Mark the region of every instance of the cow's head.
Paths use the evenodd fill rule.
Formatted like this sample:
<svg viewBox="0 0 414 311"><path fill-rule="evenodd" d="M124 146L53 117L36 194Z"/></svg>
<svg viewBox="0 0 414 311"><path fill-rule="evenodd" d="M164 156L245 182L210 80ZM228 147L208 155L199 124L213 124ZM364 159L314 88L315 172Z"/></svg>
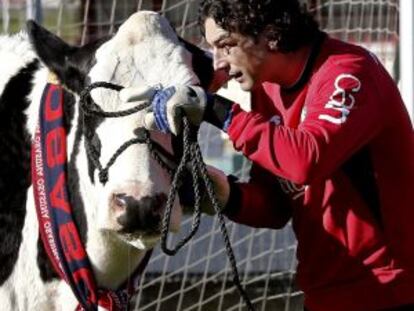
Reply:
<svg viewBox="0 0 414 311"><path fill-rule="evenodd" d="M28 24L30 38L36 52L48 69L56 74L61 82L74 97L76 102L74 112L70 113L71 107L64 107L67 114L72 115L71 128L68 140L69 175L79 177L71 179L73 184L79 183L80 198L83 204L87 222L88 232L97 231L105 232L140 249L151 248L159 238L161 221L171 180L169 176L152 157L147 145L139 144L132 145L119 156L108 172L109 181L102 185L98 177L98 170L87 154L85 148L85 133L91 136L91 141L101 163L104 167L122 144L136 137L138 128L142 126L144 111L120 118L105 118L94 116L86 117L85 125L82 125L83 112L79 107L79 95L86 86L96 81L106 81L126 87L144 85L156 85L160 84L164 87L175 84L196 84L200 82L192 69L191 54L180 43L174 31L163 17L153 12L140 12L131 16L120 28L115 36L80 47L73 47L34 23ZM105 111L121 111L134 106L138 103L126 103L121 100L117 91L102 89L94 89L91 94L94 101ZM171 137L151 132L151 137L172 153ZM170 229L178 229L180 220L181 211L176 200ZM84 126L83 131L78 130Z"/></svg>

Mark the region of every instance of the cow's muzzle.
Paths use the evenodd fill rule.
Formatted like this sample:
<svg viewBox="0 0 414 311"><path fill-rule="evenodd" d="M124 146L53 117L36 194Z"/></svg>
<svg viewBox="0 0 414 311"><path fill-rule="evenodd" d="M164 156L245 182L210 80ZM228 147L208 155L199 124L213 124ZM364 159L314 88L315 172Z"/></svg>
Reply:
<svg viewBox="0 0 414 311"><path fill-rule="evenodd" d="M113 195L113 203L121 212L117 218L117 222L121 227L120 233L128 233L126 234L141 232L145 234L152 234L156 235L160 234L162 218L167 198L166 194L161 193L151 196L145 196L138 199L130 195L123 193L119 193Z"/></svg>

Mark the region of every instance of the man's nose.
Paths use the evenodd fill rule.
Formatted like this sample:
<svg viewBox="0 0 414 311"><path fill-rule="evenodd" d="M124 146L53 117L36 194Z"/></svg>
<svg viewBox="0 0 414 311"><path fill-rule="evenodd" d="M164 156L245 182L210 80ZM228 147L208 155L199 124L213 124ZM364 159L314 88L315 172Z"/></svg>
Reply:
<svg viewBox="0 0 414 311"><path fill-rule="evenodd" d="M221 70L225 69L229 67L229 64L226 57L221 51L217 49L213 49L213 64L214 70Z"/></svg>

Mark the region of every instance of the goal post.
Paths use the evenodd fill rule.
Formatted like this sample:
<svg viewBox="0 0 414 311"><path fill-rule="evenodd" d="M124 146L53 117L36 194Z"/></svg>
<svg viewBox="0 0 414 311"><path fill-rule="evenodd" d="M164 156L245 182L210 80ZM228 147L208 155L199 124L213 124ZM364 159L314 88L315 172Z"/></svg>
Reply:
<svg viewBox="0 0 414 311"><path fill-rule="evenodd" d="M414 2L411 0L400 0L400 68L400 90L408 111L409 111L412 123L414 120Z"/></svg>

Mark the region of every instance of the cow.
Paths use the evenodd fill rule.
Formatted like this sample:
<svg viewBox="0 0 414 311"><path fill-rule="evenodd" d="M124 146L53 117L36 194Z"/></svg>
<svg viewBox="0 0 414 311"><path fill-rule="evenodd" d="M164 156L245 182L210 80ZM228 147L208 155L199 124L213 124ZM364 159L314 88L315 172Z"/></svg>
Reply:
<svg viewBox="0 0 414 311"><path fill-rule="evenodd" d="M148 253L159 241L162 216L171 181L171 177L152 156L146 144L134 144L126 149L107 171L107 180L102 183L97 165L89 156L86 142L93 145L100 163L106 164L123 143L136 137L138 128L142 126L144 110L119 118L107 118L91 115L86 118L80 102L81 92L91 83L102 81L126 87L141 85L201 84L206 86L211 80L211 64L201 51L180 39L164 17L156 13L143 11L134 14L112 35L79 47L72 46L34 22L28 22L27 30L14 35L0 37L0 261L0 296L1 310L74 310L80 305L68 284L60 278L48 257L40 238L31 173L30 149L38 127L40 105L45 87L52 80L61 84L63 92L63 123L67 138L66 163L68 195L75 223L89 259L97 287L115 290L131 276L131 272L138 268ZM118 112L133 107L136 103L122 101L121 91L98 88L91 91L91 98L104 111ZM151 131L150 138L164 147L168 153L173 153L171 136ZM170 230L179 230L182 211L177 199L174 204L170 226ZM135 304L132 297L130 305Z"/></svg>

